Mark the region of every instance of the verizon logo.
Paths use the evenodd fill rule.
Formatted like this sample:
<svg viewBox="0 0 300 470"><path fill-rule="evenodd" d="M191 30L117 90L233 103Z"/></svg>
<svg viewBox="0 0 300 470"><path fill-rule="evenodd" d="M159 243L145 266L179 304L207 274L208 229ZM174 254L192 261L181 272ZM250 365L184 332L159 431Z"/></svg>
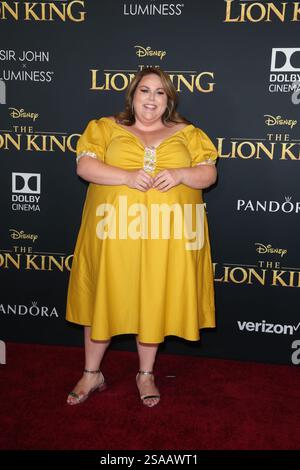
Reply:
<svg viewBox="0 0 300 470"><path fill-rule="evenodd" d="M237 321L238 327L240 331L248 332L276 334L292 335L298 330L300 326L300 321L296 326L294 325L279 324L269 323L264 320L260 322Z"/></svg>

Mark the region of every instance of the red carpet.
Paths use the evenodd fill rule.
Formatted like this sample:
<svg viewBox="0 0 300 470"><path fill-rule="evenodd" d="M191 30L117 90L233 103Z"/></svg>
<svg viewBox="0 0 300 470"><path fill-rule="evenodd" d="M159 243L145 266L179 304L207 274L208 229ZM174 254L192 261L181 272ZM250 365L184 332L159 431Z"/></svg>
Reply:
<svg viewBox="0 0 300 470"><path fill-rule="evenodd" d="M175 449L182 450L247 449L251 450L300 449L300 410L299 403L300 377L298 367L260 364L183 356L159 355L155 374L163 398L157 407L149 409L140 404L135 385L135 376L137 369L137 355L130 352L109 351L103 363L102 369L109 384L109 389L102 393L95 393L83 404L71 407L65 404L67 394L79 377L83 366L83 351L79 348L13 344L7 344L7 365L1 365L0 410L1 431L0 438L0 449L58 449L155 450ZM177 378L167 378L173 374Z"/></svg>

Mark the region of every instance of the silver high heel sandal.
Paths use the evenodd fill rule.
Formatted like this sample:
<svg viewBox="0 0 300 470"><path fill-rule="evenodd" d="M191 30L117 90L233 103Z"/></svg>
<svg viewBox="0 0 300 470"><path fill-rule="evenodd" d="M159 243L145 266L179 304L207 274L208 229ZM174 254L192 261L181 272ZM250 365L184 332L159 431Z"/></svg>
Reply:
<svg viewBox="0 0 300 470"><path fill-rule="evenodd" d="M92 370L84 369L84 373L95 374L101 374L102 378L101 382L92 388L89 392L85 394L81 392L77 393L73 391L69 393L67 400L67 404L72 405L76 405L84 402L93 392L98 391L100 392L105 390L107 388L107 384L105 379L100 369L96 370ZM68 400L70 399L68 398L75 399L75 401Z"/></svg>
<svg viewBox="0 0 300 470"><path fill-rule="evenodd" d="M151 407L156 406L159 402L160 398L160 394L149 395L145 394L147 395L140 395L140 398L145 406ZM152 371L144 371L140 370L136 376L136 382L139 375L154 375ZM157 399L158 399L157 403L153 404L149 404L145 403L145 400L150 399L152 398Z"/></svg>

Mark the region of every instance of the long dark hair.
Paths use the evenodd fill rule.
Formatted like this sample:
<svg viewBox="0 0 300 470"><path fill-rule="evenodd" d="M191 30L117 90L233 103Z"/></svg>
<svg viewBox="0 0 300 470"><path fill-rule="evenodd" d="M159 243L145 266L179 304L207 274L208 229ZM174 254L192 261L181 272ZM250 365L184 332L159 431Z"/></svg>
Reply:
<svg viewBox="0 0 300 470"><path fill-rule="evenodd" d="M121 124L130 126L135 123L135 117L133 107L133 98L138 85L144 76L151 74L155 74L160 77L164 89L167 95L167 107L162 117L162 121L165 125L170 122L191 124L190 122L178 113L176 109L178 102L178 95L174 85L166 72L159 68L155 67L148 67L139 71L128 86L125 99L125 110L115 115L116 122Z"/></svg>

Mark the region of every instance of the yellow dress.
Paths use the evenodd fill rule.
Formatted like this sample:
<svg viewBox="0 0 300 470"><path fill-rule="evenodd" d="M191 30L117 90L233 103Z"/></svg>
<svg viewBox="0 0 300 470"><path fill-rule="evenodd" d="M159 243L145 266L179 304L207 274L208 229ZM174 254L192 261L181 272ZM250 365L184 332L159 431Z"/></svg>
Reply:
<svg viewBox="0 0 300 470"><path fill-rule="evenodd" d="M194 341L199 339L199 329L215 326L213 274L206 215L204 210L201 229L196 223L197 211L203 208L202 191L181 184L165 192L152 188L145 192L122 185L99 185L90 183L87 192L70 275L67 300L66 319L71 322L91 327L91 338L95 340L105 340L119 334L137 334L142 343L161 343L167 335L172 335ZM191 124L167 138L156 148L145 147L138 137L112 120L104 117L97 120L91 120L77 143L77 159L84 154L103 161L107 164L128 170L135 170L143 168L153 176L163 169L190 167L199 164L213 164L217 158L217 150L207 135L200 129ZM175 236L175 209L169 213L170 230L163 233L163 222L152 230L151 219L163 221L154 217L150 207L176 207L183 214L185 208L193 208L187 214L192 217L193 227L204 234L204 242L200 245L189 244L190 239L196 240L197 236Z"/></svg>

